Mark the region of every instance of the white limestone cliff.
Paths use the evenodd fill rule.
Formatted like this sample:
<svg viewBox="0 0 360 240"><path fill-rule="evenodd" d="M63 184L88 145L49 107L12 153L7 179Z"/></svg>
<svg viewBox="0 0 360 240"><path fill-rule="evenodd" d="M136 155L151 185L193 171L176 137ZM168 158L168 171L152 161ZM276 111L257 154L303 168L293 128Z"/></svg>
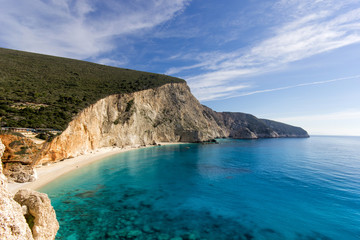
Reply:
<svg viewBox="0 0 360 240"><path fill-rule="evenodd" d="M46 151L46 155L42 158L41 163L77 156L102 147L116 146L121 147L129 146L150 145L160 142L192 142L208 140L226 134L211 117L203 114L203 107L191 93L187 85L182 83L167 84L155 89L150 89L129 94L112 95L100 100L96 103L84 110L71 122L66 130L58 137L53 140Z"/></svg>
<svg viewBox="0 0 360 240"><path fill-rule="evenodd" d="M64 132L50 143L37 163L42 164L80 155L90 152L99 148L115 146L120 147L152 145L161 142L200 142L222 137L245 138L274 137L286 137L287 130L280 133L267 125L273 121L266 122L248 114L240 113L218 113L202 105L191 93L186 83L170 83L157 88L140 91L128 94L112 95L100 100L77 115ZM301 128L302 137L306 137L307 133ZM292 131L300 129L286 125ZM284 124L279 123L283 128Z"/></svg>

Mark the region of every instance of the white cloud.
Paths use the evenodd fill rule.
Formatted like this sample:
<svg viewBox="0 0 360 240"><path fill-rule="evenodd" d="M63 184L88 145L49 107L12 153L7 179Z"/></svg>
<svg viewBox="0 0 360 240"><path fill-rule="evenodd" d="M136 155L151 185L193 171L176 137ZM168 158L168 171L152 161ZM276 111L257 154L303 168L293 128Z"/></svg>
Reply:
<svg viewBox="0 0 360 240"><path fill-rule="evenodd" d="M125 65L127 62L127 60L125 59L121 60L123 61L117 60L116 60L108 58L101 58L96 61L97 63L109 66L118 67Z"/></svg>
<svg viewBox="0 0 360 240"><path fill-rule="evenodd" d="M195 92L193 92L193 94L199 96L204 96L199 100L207 101L219 98L224 98L230 94L235 94L237 90L238 90L250 87L246 85L226 86L225 86L217 85L219 86L200 88L195 88Z"/></svg>
<svg viewBox="0 0 360 240"><path fill-rule="evenodd" d="M159 0L153 0L132 2L111 0L103 1L77 0L73 1L67 0L54 0L50 1L32 0L33 1L21 0L14 1L8 0L0 0L1 7L0 10L0 41L3 47L11 48L80 59L93 58L110 50L115 47L113 40L116 38L136 33L143 32L171 19L178 14L182 12L190 0L177 0L173 1Z"/></svg>
<svg viewBox="0 0 360 240"><path fill-rule="evenodd" d="M194 58L198 62L192 65L169 69L168 73L180 73L186 70L192 69L196 69L205 73L185 77L196 94L198 88L214 87L220 83L224 85L230 85L240 81L249 76L275 70L287 64L329 51L360 42L360 9L357 3L357 8L337 10L349 2L338 4L334 1L281 1L277 6L281 11L286 5L290 21L280 26L275 26L272 35L255 44L253 47L238 49L230 53L226 52L217 52L213 55L218 59L198 58ZM224 95L220 88L218 92L222 98L234 96L232 91ZM201 99L207 99L210 97L200 94L197 97ZM202 56L211 55L211 53L197 54ZM203 94L207 91L201 91ZM290 87L280 88L285 89Z"/></svg>
<svg viewBox="0 0 360 240"><path fill-rule="evenodd" d="M205 52L203 53L194 53L178 54L171 56L170 60L176 59L180 59L188 61L195 61L199 62L199 63L192 65L180 67L173 67L168 70L165 74L171 75L177 73L187 70L197 68L203 68L209 70L219 69L218 68L218 64L229 59L236 58L239 54L235 52L226 53L220 52Z"/></svg>

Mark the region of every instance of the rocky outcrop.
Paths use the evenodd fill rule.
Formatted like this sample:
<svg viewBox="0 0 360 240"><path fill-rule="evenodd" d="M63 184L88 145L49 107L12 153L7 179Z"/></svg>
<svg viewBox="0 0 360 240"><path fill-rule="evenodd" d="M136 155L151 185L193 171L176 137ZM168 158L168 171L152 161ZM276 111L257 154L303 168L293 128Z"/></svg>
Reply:
<svg viewBox="0 0 360 240"><path fill-rule="evenodd" d="M0 138L6 147L5 151L2 158L2 162L4 163L8 163L19 162L25 165L27 165L31 164L32 160L40 149L39 148L31 139L21 135L21 134L17 135L9 134L0 134Z"/></svg>
<svg viewBox="0 0 360 240"><path fill-rule="evenodd" d="M192 95L186 83L171 83L154 89L150 89L129 94L121 94L108 96L82 111L68 126L64 132L53 140L45 150L38 163L42 164L76 156L92 151L98 148L114 146L120 147L150 145L160 142L200 142L222 137L245 138L280 137L286 135L278 132L265 121L248 114L240 113L218 113L200 104L198 100ZM307 132L303 130L302 136L307 136Z"/></svg>
<svg viewBox="0 0 360 240"><path fill-rule="evenodd" d="M20 162L16 162L12 163L7 163L6 166L3 171L4 175L8 178L8 182L15 182L19 183L32 182L36 180L37 178L36 170L30 165L25 165Z"/></svg>
<svg viewBox="0 0 360 240"><path fill-rule="evenodd" d="M37 192L29 189L22 189L17 192L14 197L14 200L20 204L25 210L24 214L30 227L32 231L33 237L36 240L43 240L54 239L57 232L59 228L59 224L56 218L56 215L50 200L46 194Z"/></svg>
<svg viewBox="0 0 360 240"><path fill-rule="evenodd" d="M7 189L5 176L2 173L2 164L0 164L0 239L15 240L31 240L33 239L31 231L24 217L21 206L13 200L12 195ZM0 139L0 159L2 155L5 148Z"/></svg>
<svg viewBox="0 0 360 240"><path fill-rule="evenodd" d="M21 190L16 193L14 201L13 196L7 189L7 179L2 173L2 164L0 164L0 239L13 240L50 240L55 238L56 233L59 228L54 209L52 208L50 200L45 194L30 190ZM6 146L3 145L0 138L0 161Z"/></svg>
<svg viewBox="0 0 360 240"><path fill-rule="evenodd" d="M30 182L36 180L36 172L31 164L36 155L40 150L38 146L30 139L20 135L19 136L10 134L1 134L0 138L5 146L5 151L2 158L3 168L3 173L7 178L9 182L15 182L19 183Z"/></svg>

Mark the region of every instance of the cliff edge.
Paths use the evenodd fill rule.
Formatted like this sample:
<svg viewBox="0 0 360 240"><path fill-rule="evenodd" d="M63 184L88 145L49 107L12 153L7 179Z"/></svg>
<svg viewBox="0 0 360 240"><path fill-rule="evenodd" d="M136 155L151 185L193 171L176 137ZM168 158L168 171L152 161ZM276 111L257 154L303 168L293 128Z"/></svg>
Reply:
<svg viewBox="0 0 360 240"><path fill-rule="evenodd" d="M170 83L159 87L131 93L111 95L98 101L78 114L62 134L54 139L45 149L42 156L38 159L37 164L56 161L81 155L103 147L118 147L154 145L160 142L202 142L217 138L243 138L247 139L260 138L291 137L308 137L307 132L302 129L268 120L259 119L252 115L243 113L216 112L201 104L191 93L186 83Z"/></svg>

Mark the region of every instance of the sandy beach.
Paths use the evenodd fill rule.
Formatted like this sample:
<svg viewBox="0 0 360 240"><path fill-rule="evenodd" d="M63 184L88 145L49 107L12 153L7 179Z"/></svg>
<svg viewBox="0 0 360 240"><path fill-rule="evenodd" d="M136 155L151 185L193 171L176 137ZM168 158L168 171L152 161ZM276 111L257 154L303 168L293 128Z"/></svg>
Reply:
<svg viewBox="0 0 360 240"><path fill-rule="evenodd" d="M41 187L49 183L59 177L65 174L77 169L88 165L92 163L113 155L141 148L150 147L154 146L146 146L144 147L137 147L117 148L111 147L103 148L95 150L91 153L86 154L79 156L44 166L40 166L36 167L37 176L37 180L33 182L21 183L8 183L8 190L15 194L19 189L26 188L36 190ZM182 143L160 143L161 145L180 144Z"/></svg>

